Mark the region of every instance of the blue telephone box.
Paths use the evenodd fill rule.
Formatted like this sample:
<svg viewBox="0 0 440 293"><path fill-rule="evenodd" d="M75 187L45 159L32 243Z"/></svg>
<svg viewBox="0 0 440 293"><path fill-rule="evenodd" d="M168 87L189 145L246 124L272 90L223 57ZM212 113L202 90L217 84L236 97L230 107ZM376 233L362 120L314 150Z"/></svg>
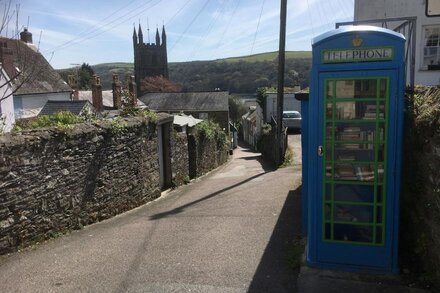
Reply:
<svg viewBox="0 0 440 293"><path fill-rule="evenodd" d="M400 34L390 30L371 26L355 26L333 30L315 38L313 42L313 63L308 112L307 155L307 176L308 230L307 261L309 265L326 268L397 273L400 174L402 151L405 76L404 57L405 38Z"/></svg>

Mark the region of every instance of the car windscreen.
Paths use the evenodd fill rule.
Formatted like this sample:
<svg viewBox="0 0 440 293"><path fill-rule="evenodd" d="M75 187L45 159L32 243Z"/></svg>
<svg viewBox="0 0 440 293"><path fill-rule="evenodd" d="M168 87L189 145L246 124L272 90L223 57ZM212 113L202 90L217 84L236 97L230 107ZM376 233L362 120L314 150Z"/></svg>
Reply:
<svg viewBox="0 0 440 293"><path fill-rule="evenodd" d="M301 115L298 113L284 113L283 116L283 118L301 118Z"/></svg>

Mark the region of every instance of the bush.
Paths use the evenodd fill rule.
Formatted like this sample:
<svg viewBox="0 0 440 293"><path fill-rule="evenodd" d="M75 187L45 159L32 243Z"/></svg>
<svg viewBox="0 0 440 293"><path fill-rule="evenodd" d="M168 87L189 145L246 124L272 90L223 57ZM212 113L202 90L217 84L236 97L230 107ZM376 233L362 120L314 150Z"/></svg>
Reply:
<svg viewBox="0 0 440 293"><path fill-rule="evenodd" d="M197 132L200 137L210 140L216 140L217 142L218 147L221 148L225 149L229 148L229 142L228 137L225 131L222 130L218 124L210 120L205 120L195 126L195 128Z"/></svg>
<svg viewBox="0 0 440 293"><path fill-rule="evenodd" d="M85 121L83 118L70 112L66 111L62 111L56 113L52 115L45 115L39 116L32 120L30 120L26 123L17 123L14 128L14 131L19 131L27 129L33 129L45 127L55 127L61 129L68 129L72 128L74 124L77 124Z"/></svg>

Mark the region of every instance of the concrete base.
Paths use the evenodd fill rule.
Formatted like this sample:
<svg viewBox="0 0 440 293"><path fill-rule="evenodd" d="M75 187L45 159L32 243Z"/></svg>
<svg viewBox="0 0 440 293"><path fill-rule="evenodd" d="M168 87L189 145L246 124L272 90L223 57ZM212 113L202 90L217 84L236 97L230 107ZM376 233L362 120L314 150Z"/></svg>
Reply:
<svg viewBox="0 0 440 293"><path fill-rule="evenodd" d="M398 276L378 275L368 275L350 272L345 272L312 268L306 266L302 266L299 274L297 286L299 293L338 293L342 292L371 293L424 293L430 292L421 289L408 287L404 285Z"/></svg>

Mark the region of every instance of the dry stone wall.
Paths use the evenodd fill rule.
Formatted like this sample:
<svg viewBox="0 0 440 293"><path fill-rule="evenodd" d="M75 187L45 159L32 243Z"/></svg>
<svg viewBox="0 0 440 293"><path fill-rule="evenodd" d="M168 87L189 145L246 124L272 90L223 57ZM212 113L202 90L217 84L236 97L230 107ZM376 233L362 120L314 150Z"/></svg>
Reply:
<svg viewBox="0 0 440 293"><path fill-rule="evenodd" d="M138 206L160 196L157 136L155 126L139 119L134 118L128 121L124 130L115 134L110 123L103 122L95 125L81 124L64 132L53 129L30 131L17 135L0 136L0 253L4 253L72 229L77 229L85 225L105 219Z"/></svg>
<svg viewBox="0 0 440 293"><path fill-rule="evenodd" d="M86 225L106 219L141 205L160 196L160 175L158 138L156 125L142 118L127 118L119 125L115 125L108 121L103 121L92 124L76 124L73 129L61 131L54 128L26 131L20 134L11 134L0 136L0 255L28 245ZM189 143L187 135L183 133L172 132L170 136L170 148L172 178L175 186L183 184L188 180L191 170L195 178L227 162L227 151L219 141L202 138L198 135L190 135L194 144ZM156 123L172 123L172 117L164 113Z"/></svg>

